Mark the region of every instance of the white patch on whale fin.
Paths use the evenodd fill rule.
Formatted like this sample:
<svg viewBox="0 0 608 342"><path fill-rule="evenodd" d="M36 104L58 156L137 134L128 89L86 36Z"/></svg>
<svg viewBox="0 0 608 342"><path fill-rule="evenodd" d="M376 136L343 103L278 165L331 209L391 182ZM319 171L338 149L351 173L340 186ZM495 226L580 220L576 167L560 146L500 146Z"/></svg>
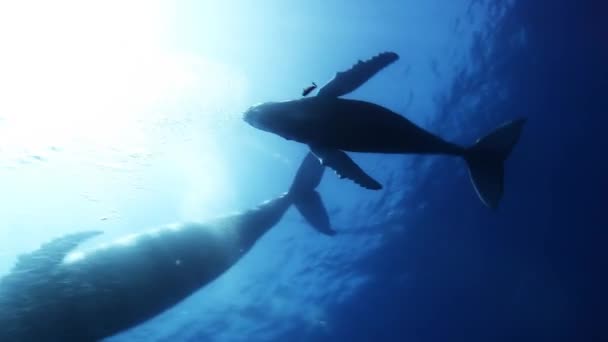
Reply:
<svg viewBox="0 0 608 342"><path fill-rule="evenodd" d="M42 245L39 249L27 254L19 256L17 261L11 272L37 272L44 273L49 272L52 268L61 263L68 254L75 248L84 241L102 233L101 231L87 231L78 233L69 234L53 240Z"/></svg>
<svg viewBox="0 0 608 342"><path fill-rule="evenodd" d="M347 178L364 188L372 190L378 190L382 188L381 184L366 173L344 152L340 150L323 148L310 146L312 153L318 157L322 164L334 170L340 178Z"/></svg>
<svg viewBox="0 0 608 342"><path fill-rule="evenodd" d="M395 52L383 52L365 61L360 61L348 70L342 72L338 72L329 82L319 89L317 96L338 97L352 92L372 77L381 70L400 58Z"/></svg>

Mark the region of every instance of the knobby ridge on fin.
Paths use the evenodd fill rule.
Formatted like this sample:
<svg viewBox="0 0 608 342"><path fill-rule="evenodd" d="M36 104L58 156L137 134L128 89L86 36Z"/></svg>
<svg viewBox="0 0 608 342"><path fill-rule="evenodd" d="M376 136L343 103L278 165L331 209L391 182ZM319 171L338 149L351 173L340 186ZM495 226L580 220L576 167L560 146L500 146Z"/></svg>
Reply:
<svg viewBox="0 0 608 342"><path fill-rule="evenodd" d="M336 73L333 79L332 79L320 89L317 96L338 97L352 92L372 77L381 70L399 59L398 53L390 52L384 52L375 56L368 60L360 61L348 70Z"/></svg>
<svg viewBox="0 0 608 342"><path fill-rule="evenodd" d="M317 156L322 164L334 170L339 177L349 179L364 188L372 190L378 190L382 188L381 184L366 173L343 151L339 150L310 146L312 153Z"/></svg>

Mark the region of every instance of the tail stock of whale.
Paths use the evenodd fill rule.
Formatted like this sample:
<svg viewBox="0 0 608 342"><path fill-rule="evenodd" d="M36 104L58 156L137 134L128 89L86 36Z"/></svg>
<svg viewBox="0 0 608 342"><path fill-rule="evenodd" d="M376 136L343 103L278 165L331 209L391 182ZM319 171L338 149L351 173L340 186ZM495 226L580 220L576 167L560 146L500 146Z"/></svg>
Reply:
<svg viewBox="0 0 608 342"><path fill-rule="evenodd" d="M298 170L293 182L288 193L292 200L294 205L299 211L309 224L322 234L329 235L335 235L336 232L331 228L328 214L326 209L319 194L315 189L320 183L324 170L324 166L320 164L318 160L312 153L308 153Z"/></svg>
<svg viewBox="0 0 608 342"><path fill-rule="evenodd" d="M519 139L521 132L526 120L522 118L508 122L502 125L489 134L477 140L475 144L466 150L464 156L469 168L469 174L475 189L478 195L484 204L489 207L495 209L498 205L503 193L504 167L504 162Z"/></svg>

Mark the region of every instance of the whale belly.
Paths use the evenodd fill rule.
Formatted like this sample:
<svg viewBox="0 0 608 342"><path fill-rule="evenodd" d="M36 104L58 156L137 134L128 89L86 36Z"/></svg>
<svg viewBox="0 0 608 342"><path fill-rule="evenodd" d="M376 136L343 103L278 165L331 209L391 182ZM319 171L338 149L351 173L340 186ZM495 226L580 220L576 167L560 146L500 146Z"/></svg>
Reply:
<svg viewBox="0 0 608 342"><path fill-rule="evenodd" d="M242 254L235 236L227 232L218 232L199 224L188 224L142 234L84 253L82 257L67 258L65 262L48 274L27 274L29 286L18 288L5 281L3 290L16 292L20 296L5 296L12 301L11 317L4 317L9 311L0 304L0 321L15 322L15 329L6 332L10 341L96 341L123 331L156 316L184 299L219 276L239 259ZM15 274L15 284L24 283L18 279L24 276ZM37 276L41 279L29 279Z"/></svg>
<svg viewBox="0 0 608 342"><path fill-rule="evenodd" d="M314 126L308 139L310 145L315 145L347 151L360 152L391 153L422 153L431 152L448 153L455 147L416 125L404 117L384 107L369 102L345 99L331 99L320 102L317 106L307 109L312 122L308 123L309 127Z"/></svg>
<svg viewBox="0 0 608 342"><path fill-rule="evenodd" d="M80 312L74 320L84 319L88 320L93 317L103 317L104 323L96 326L100 335L113 334L151 318L176 304L220 275L238 260L239 254L224 237L212 233L197 225L186 225L178 231L165 231L156 236L143 236L132 245L119 246L100 251L80 262L69 266L66 274L74 283L89 284L97 289L89 295L81 295L76 305Z"/></svg>

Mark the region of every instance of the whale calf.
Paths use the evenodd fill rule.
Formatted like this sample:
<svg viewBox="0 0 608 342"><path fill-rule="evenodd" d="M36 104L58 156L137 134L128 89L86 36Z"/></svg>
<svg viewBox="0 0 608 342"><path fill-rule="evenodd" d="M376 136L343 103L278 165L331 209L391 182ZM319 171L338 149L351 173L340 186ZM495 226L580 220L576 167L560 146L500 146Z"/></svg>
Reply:
<svg viewBox="0 0 608 342"><path fill-rule="evenodd" d="M350 179L364 188L378 190L383 186L359 167L344 151L359 152L413 154L443 154L463 157L468 165L470 177L481 201L488 207L496 208L503 194L504 162L519 138L526 119L518 119L505 123L489 134L481 138L472 146L467 148L448 142L416 125L404 117L384 107L370 102L340 98L356 89L385 67L399 59L399 55L392 52L385 52L365 61L360 61L347 71L337 73L335 77L318 90L317 96L281 102L269 102L250 107L243 115L243 119L253 127L276 134L286 139L307 144L322 164L333 169L340 177Z"/></svg>
<svg viewBox="0 0 608 342"><path fill-rule="evenodd" d="M288 192L249 211L217 219L204 224L197 223L175 224L128 237L81 253L71 253L81 242L101 233L94 231L80 232L59 238L43 245L38 250L20 257L9 274L0 279L0 341L31 342L97 341L139 324L166 310L215 279L239 260L265 232L277 224L288 208L294 204L313 227L324 234L333 235L325 208L315 188L321 180L323 168L310 153L302 163Z"/></svg>

